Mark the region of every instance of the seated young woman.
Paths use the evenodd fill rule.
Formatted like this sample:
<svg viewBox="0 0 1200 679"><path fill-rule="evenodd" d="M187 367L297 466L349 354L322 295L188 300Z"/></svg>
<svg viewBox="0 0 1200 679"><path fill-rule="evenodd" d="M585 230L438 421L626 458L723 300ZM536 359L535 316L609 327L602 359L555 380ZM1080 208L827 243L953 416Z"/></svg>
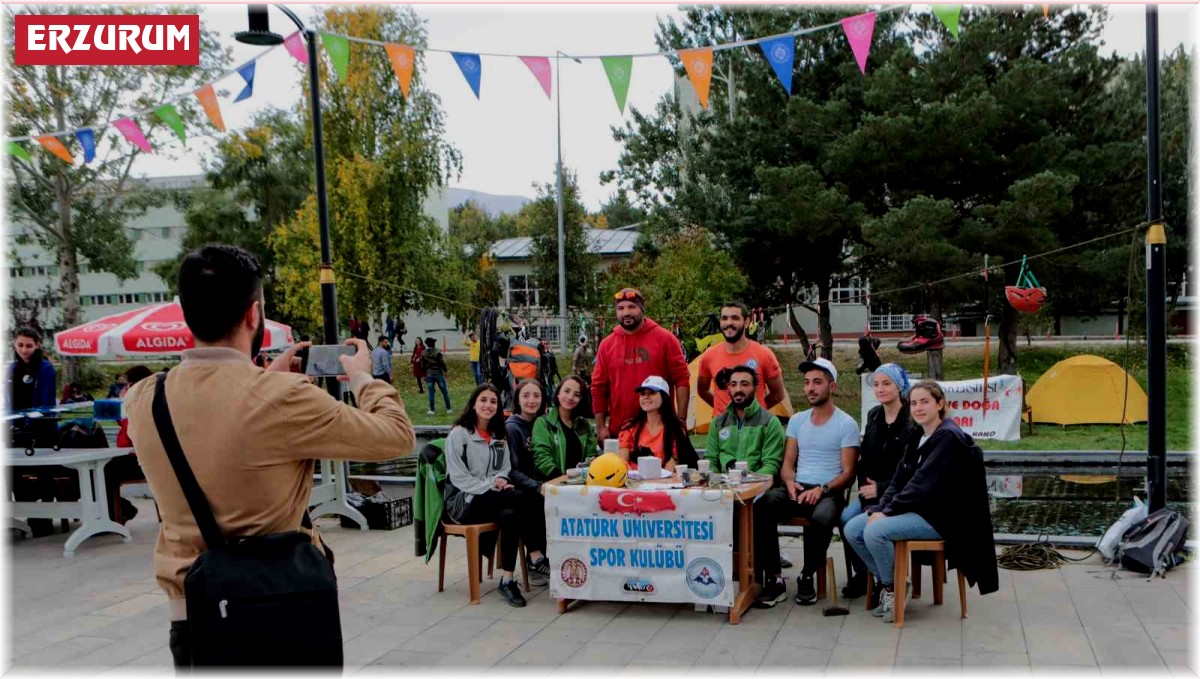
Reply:
<svg viewBox="0 0 1200 679"><path fill-rule="evenodd" d="M538 512L544 512L544 499L541 493L541 485L546 479L539 473L535 464L532 440L534 423L544 412L544 402L541 385L533 380L524 380L517 384L514 396L516 410L506 421L506 434L511 463L510 482L518 489L537 498ZM531 560L526 566L532 585L543 585L548 582L550 567L548 559Z"/></svg>
<svg viewBox="0 0 1200 679"><path fill-rule="evenodd" d="M985 475L982 457L972 438L945 416L947 407L944 393L936 381L926 380L911 386L909 400L911 415L921 428L910 434L904 456L880 501L849 521L845 528L845 537L881 586L880 603L871 613L887 622L894 621L896 588L903 586L905 601L909 595L910 583L894 583L895 542L903 540L945 540L945 557L951 568L958 568L971 584L977 584L981 595L998 590L998 575Z"/></svg>
<svg viewBox="0 0 1200 679"><path fill-rule="evenodd" d="M636 470L638 457L652 455L660 459L664 470L673 470L678 463L694 468L698 460L697 454L687 434L685 426L678 418L671 402L669 386L663 377L651 375L636 390L639 396L640 412L622 425L618 435L619 454L629 465L629 469Z"/></svg>
<svg viewBox="0 0 1200 679"><path fill-rule="evenodd" d="M501 573L499 591L510 606L521 607L527 605L514 576L519 541L523 541L534 564L545 561L545 520L539 495L518 489L511 480L512 462L508 449L503 414L500 408L500 393L493 384L485 383L475 388L447 438L444 447L447 472L445 507L450 520L462 524L497 522L500 526Z"/></svg>
<svg viewBox="0 0 1200 679"><path fill-rule="evenodd" d="M534 423L532 440L534 461L538 472L543 479L557 478L567 471L597 453L597 441L594 426L590 420L579 415L585 392L584 380L578 375L569 375L558 385L554 399L554 406Z"/></svg>

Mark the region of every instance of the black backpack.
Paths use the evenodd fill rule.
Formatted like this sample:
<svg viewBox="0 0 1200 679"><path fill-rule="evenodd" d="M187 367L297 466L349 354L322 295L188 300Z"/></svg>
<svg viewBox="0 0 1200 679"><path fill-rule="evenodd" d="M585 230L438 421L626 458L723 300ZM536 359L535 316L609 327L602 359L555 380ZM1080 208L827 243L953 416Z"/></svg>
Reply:
<svg viewBox="0 0 1200 679"><path fill-rule="evenodd" d="M259 536L239 537L226 541L184 455L170 417L164 386L165 373L158 376L152 409L157 430L207 547L195 560L185 576L184 586L190 635L190 653L192 666L311 666L342 667L343 647L339 613L337 583L332 563L332 553L321 554L308 535L298 530ZM311 521L306 510L301 525L311 529Z"/></svg>
<svg viewBox="0 0 1200 679"><path fill-rule="evenodd" d="M1118 546L1116 561L1124 568L1140 573L1165 576L1165 572L1183 561L1182 552L1189 522L1187 518L1175 510L1164 508L1152 513L1126 530Z"/></svg>

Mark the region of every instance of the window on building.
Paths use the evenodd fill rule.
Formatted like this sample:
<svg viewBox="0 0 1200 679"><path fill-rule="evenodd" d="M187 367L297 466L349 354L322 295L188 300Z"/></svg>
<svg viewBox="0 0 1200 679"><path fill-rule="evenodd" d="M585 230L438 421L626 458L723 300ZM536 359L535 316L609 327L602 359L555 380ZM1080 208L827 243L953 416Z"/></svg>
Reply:
<svg viewBox="0 0 1200 679"><path fill-rule="evenodd" d="M537 325L532 328L534 336L550 344L558 344L560 328L556 325Z"/></svg>
<svg viewBox="0 0 1200 679"><path fill-rule="evenodd" d="M866 304L866 297L870 292L869 284L856 276L847 279L835 280L830 292L830 302L834 304Z"/></svg>
<svg viewBox="0 0 1200 679"><path fill-rule="evenodd" d="M508 275L507 288L507 306L511 308L516 307L538 307L540 294L534 276L519 274Z"/></svg>

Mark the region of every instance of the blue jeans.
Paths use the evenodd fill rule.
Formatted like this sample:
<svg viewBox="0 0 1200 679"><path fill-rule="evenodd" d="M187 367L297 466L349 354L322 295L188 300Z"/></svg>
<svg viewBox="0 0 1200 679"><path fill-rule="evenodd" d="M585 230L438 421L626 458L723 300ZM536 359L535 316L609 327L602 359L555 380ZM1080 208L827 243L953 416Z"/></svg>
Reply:
<svg viewBox="0 0 1200 679"><path fill-rule="evenodd" d="M482 383L483 379L479 361L471 361L470 366L474 376L476 386Z"/></svg>
<svg viewBox="0 0 1200 679"><path fill-rule="evenodd" d="M861 501L857 493L854 493L848 505L843 510L841 514L839 526L843 528L856 516L864 512Z"/></svg>
<svg viewBox="0 0 1200 679"><path fill-rule="evenodd" d="M844 529L844 536L881 585L893 585L895 558L894 542L898 540L934 540L942 538L919 514L909 513L884 517L867 526L868 514L862 513L850 520Z"/></svg>
<svg viewBox="0 0 1200 679"><path fill-rule="evenodd" d="M436 375L428 375L426 378L429 410L433 412L435 401L434 386L437 385L440 389L442 394L446 409L450 410L451 406L446 379L444 375L438 374Z"/></svg>
<svg viewBox="0 0 1200 679"><path fill-rule="evenodd" d="M843 510L840 516L839 525L844 540L848 542L846 535L846 526L853 518L863 513L863 506L860 497L857 493L853 493L850 502ZM848 575L849 578L865 583L867 569L866 565L853 548L844 546L848 553L851 571Z"/></svg>

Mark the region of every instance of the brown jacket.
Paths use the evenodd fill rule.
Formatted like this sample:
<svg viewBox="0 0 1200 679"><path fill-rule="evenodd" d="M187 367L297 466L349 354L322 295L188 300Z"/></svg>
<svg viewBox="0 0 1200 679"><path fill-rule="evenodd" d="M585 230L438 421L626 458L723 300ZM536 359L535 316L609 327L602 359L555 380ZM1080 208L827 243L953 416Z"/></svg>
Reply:
<svg viewBox="0 0 1200 679"><path fill-rule="evenodd" d="M182 449L225 537L259 535L299 529L312 487L315 459L382 460L409 454L415 449L415 431L394 386L364 377L351 383L359 408L340 403L299 374L265 371L255 366L247 356L233 349L208 348L184 351L182 364L171 370L165 384L168 405ZM154 558L156 579L172 600L171 619L182 619L183 578L205 545L157 432L151 411L156 378L147 378L130 389L125 400L130 435L162 517ZM314 530L314 542L321 543Z"/></svg>

